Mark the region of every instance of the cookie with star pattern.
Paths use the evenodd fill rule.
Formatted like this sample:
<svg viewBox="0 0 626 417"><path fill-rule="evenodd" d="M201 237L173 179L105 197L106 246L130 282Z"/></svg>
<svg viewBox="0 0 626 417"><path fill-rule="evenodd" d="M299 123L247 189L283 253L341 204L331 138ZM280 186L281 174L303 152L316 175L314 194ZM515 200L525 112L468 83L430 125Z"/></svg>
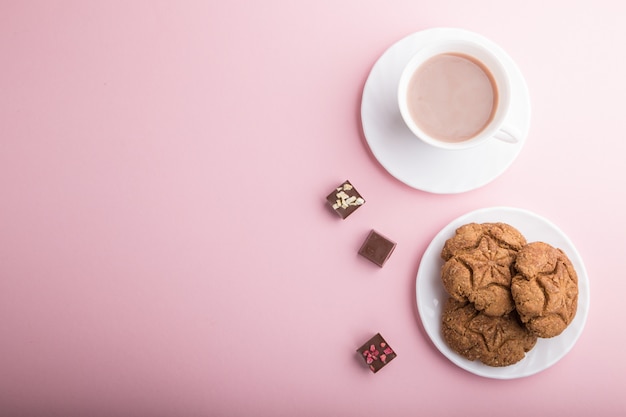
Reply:
<svg viewBox="0 0 626 417"><path fill-rule="evenodd" d="M523 323L534 334L543 338L549 338L559 335L569 326L576 314L578 301L578 279L577 274L570 260L563 251L543 242L532 242L522 248L518 253L515 264L517 274L512 278L511 291L515 306Z"/></svg>
<svg viewBox="0 0 626 417"><path fill-rule="evenodd" d="M442 317L442 336L450 348L458 354L471 361L479 360L486 365L496 367L508 366L519 362L535 345L538 338L522 325L515 311L509 314L497 317L489 316L475 309L472 303L464 301L458 301L450 296L444 307Z"/></svg>
<svg viewBox="0 0 626 417"><path fill-rule="evenodd" d="M470 223L460 227L455 231L455 235L447 240L442 248L441 257L445 262L441 270L441 279L446 290L451 297L460 302L467 301L473 303L476 309L489 316L502 316L513 311L515 307L510 291L511 279L514 274L513 267L518 251L527 243L525 237L515 228L505 223Z"/></svg>

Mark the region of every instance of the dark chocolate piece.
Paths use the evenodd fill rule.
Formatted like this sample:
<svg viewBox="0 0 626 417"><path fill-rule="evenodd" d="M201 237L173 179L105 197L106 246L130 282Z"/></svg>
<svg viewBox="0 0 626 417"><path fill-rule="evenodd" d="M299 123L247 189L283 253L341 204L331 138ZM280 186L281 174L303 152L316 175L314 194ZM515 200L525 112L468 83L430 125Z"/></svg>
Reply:
<svg viewBox="0 0 626 417"><path fill-rule="evenodd" d="M361 247L358 253L380 267L382 267L391 255L396 246L396 243L381 235L372 229L371 231Z"/></svg>
<svg viewBox="0 0 626 417"><path fill-rule="evenodd" d="M347 218L348 216L366 202L363 198L350 182L347 180L343 183L327 196L327 201L338 215L343 219Z"/></svg>
<svg viewBox="0 0 626 417"><path fill-rule="evenodd" d="M376 373L377 372L397 356L396 354L383 338L380 333L378 333L374 336L363 345L357 351L364 360L372 372Z"/></svg>

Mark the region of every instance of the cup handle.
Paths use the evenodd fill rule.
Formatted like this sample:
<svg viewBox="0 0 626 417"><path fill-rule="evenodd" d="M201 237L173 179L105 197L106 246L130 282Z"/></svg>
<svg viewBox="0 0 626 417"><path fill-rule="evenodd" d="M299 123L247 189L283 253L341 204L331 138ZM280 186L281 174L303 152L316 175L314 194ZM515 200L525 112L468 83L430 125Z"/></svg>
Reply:
<svg viewBox="0 0 626 417"><path fill-rule="evenodd" d="M511 128L507 126L503 126L495 133L493 137L504 142L514 144L519 142L520 134L516 130Z"/></svg>

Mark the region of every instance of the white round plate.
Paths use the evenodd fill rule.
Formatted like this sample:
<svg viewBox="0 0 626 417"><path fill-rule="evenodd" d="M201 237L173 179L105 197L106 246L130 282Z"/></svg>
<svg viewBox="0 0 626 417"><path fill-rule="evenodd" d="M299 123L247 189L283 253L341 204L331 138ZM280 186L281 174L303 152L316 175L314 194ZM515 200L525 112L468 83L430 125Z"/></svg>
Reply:
<svg viewBox="0 0 626 417"><path fill-rule="evenodd" d="M446 28L436 28L418 32L408 36L391 46L375 63L364 86L361 107L361 116L364 135L373 154L382 166L393 176L411 187L432 193L449 194L469 191L487 184L505 171L519 154L527 137L530 124L530 100L527 86L521 72L511 58L498 46L482 36L462 29ZM397 90L401 72L412 56L421 48L434 40L447 38L472 40L480 43L491 50L500 58L510 75L512 90L512 99L510 112L505 123L520 133L520 141L512 144L494 139L472 149L448 151L429 146L415 137L402 120L397 101Z"/></svg>
<svg viewBox="0 0 626 417"><path fill-rule="evenodd" d="M556 363L570 351L583 331L589 308L589 281L582 259L570 239L553 223L533 213L521 209L504 207L495 207L477 210L464 215L454 220L438 233L427 248L421 260L416 282L416 299L419 314L427 334L440 352L456 365L472 373L485 377L500 379L512 379L532 375L546 369ZM462 357L448 347L441 334L441 318L443 306L448 297L440 279L440 270L443 263L440 257L441 250L446 240L454 235L457 228L471 222L479 223L492 222L505 222L518 229L526 238L528 242L542 241L563 250L571 260L578 276L579 296L577 313L572 323L558 336L547 339L539 338L534 348L527 353L525 358L513 365L505 367L491 367L476 361L470 361Z"/></svg>

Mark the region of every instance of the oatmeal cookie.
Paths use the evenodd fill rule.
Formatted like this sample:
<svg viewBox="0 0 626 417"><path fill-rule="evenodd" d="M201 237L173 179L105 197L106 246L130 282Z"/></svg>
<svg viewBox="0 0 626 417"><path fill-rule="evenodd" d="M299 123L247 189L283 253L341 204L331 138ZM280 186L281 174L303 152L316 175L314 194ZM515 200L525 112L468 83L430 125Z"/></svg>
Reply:
<svg viewBox="0 0 626 417"><path fill-rule="evenodd" d="M540 337L547 338L561 334L573 319L576 313L578 301L578 277L570 260L563 251L543 242L534 242L527 245L519 251L515 264L515 268L518 272L512 279L511 290L515 305L522 321L531 332Z"/></svg>
<svg viewBox="0 0 626 417"><path fill-rule="evenodd" d="M499 367L511 365L518 362L524 358L526 353L533 348L538 338L527 330L521 323L517 315L514 311L510 314L497 317L488 316L474 308L471 303L458 301L450 297L444 307L442 318L442 331L444 339L451 349L470 361L479 360L489 366Z"/></svg>
<svg viewBox="0 0 626 417"><path fill-rule="evenodd" d="M441 279L448 294L458 301L469 301L473 303L476 309L490 316L500 316L510 313L515 307L510 290L511 279L513 275L512 269L517 253L526 243L525 237L515 228L505 223L469 223L457 229L454 236L447 240L441 252L441 257L445 262L441 270Z"/></svg>

